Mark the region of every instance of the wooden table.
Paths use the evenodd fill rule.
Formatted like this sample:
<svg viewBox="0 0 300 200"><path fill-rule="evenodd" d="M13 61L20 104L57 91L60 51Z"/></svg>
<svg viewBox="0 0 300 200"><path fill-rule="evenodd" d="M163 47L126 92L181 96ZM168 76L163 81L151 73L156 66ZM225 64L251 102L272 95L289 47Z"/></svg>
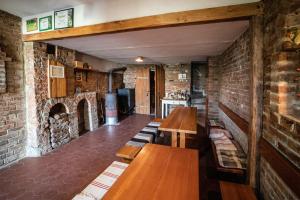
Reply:
<svg viewBox="0 0 300 200"><path fill-rule="evenodd" d="M198 151L189 149L174 148L166 146L151 144L146 144L135 159L131 163L128 167L106 194L103 199L106 200L116 199L129 200L136 199L151 200L155 199L168 200L166 199L175 200L199 200L199 176Z"/></svg>
<svg viewBox="0 0 300 200"><path fill-rule="evenodd" d="M138 147L126 145L121 148L120 148L116 154L117 157L120 157L125 160L124 161L128 163L132 161L135 158L142 148L143 147Z"/></svg>
<svg viewBox="0 0 300 200"><path fill-rule="evenodd" d="M256 196L255 196L254 192L250 186L246 185L233 183L222 181L220 181L220 186L222 197L223 200L256 200Z"/></svg>
<svg viewBox="0 0 300 200"><path fill-rule="evenodd" d="M177 135L179 132L180 136L180 146L181 148L185 148L185 140L186 134L197 134L197 108L195 107L176 107L170 114L167 118L163 120L163 121L158 129L162 131L168 131L172 132L172 147L177 147Z"/></svg>

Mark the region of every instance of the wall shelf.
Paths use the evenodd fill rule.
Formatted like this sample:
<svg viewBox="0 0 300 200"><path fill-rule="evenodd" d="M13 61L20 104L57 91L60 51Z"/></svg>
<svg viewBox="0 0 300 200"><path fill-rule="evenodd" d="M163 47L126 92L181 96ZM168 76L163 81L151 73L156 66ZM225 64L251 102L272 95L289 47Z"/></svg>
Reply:
<svg viewBox="0 0 300 200"><path fill-rule="evenodd" d="M93 69L81 68L74 68L75 73L76 72L78 71L81 72L79 71L84 72L96 72L101 73L101 71Z"/></svg>
<svg viewBox="0 0 300 200"><path fill-rule="evenodd" d="M300 52L300 47L298 46L296 47L283 47L282 50L286 52Z"/></svg>

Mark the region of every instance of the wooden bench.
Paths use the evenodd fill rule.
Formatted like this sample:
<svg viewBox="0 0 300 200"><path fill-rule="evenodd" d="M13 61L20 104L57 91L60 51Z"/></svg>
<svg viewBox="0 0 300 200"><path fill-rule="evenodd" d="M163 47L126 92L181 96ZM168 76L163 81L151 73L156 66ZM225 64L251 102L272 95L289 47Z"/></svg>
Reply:
<svg viewBox="0 0 300 200"><path fill-rule="evenodd" d="M218 178L226 180L234 181L235 182L244 183L246 178L246 169L231 168L227 168L220 165L218 159L216 147L214 143L212 141L211 143L213 155L214 160L218 177ZM235 145L237 145L236 143Z"/></svg>
<svg viewBox="0 0 300 200"><path fill-rule="evenodd" d="M224 200L255 200L257 199L254 193L254 192L250 186L241 184L232 183L228 182L220 181L220 187L222 198Z"/></svg>
<svg viewBox="0 0 300 200"><path fill-rule="evenodd" d="M213 141L211 139L211 147L214 161L217 173L218 178L219 178L223 180L228 180L240 183L244 183L246 179L246 169L240 168L233 168L222 166L220 164L216 147ZM234 140L232 136L230 137L232 138L228 138L236 148L238 151L239 152L244 155L244 151L243 150L237 141ZM226 131L226 129L222 127L218 126L214 126L209 129L211 131L215 128Z"/></svg>
<svg viewBox="0 0 300 200"><path fill-rule="evenodd" d="M116 156L122 158L124 162L129 163L135 158L142 148L143 147L139 147L126 145L121 148L120 148L116 154Z"/></svg>
<svg viewBox="0 0 300 200"><path fill-rule="evenodd" d="M109 166L98 176L83 190L75 196L72 200L91 200L91 199L95 200L99 200L103 198L103 197L117 180L125 170L128 166L128 164L120 162L115 161Z"/></svg>

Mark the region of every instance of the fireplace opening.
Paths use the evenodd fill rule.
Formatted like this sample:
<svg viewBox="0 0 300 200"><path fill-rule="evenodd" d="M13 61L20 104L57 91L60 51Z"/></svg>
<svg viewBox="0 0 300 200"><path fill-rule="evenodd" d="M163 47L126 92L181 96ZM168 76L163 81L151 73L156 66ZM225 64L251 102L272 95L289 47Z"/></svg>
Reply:
<svg viewBox="0 0 300 200"><path fill-rule="evenodd" d="M84 134L90 130L89 127L89 123L88 106L88 101L87 103L86 99L82 99L78 104L77 109L78 122L78 126L79 136L83 135Z"/></svg>
<svg viewBox="0 0 300 200"><path fill-rule="evenodd" d="M69 129L70 122L68 113L66 112L66 108L63 104L59 103L58 103L51 108L49 115L49 119L50 139L50 144L52 148L53 149L57 148L67 143L71 140Z"/></svg>

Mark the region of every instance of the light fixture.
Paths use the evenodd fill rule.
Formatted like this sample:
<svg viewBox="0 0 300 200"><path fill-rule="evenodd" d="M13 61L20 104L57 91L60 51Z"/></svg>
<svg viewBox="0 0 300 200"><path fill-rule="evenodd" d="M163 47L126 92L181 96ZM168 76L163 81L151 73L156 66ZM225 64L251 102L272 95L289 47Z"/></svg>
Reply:
<svg viewBox="0 0 300 200"><path fill-rule="evenodd" d="M140 56L136 58L135 61L139 63L143 62L143 60L144 62L143 57Z"/></svg>

